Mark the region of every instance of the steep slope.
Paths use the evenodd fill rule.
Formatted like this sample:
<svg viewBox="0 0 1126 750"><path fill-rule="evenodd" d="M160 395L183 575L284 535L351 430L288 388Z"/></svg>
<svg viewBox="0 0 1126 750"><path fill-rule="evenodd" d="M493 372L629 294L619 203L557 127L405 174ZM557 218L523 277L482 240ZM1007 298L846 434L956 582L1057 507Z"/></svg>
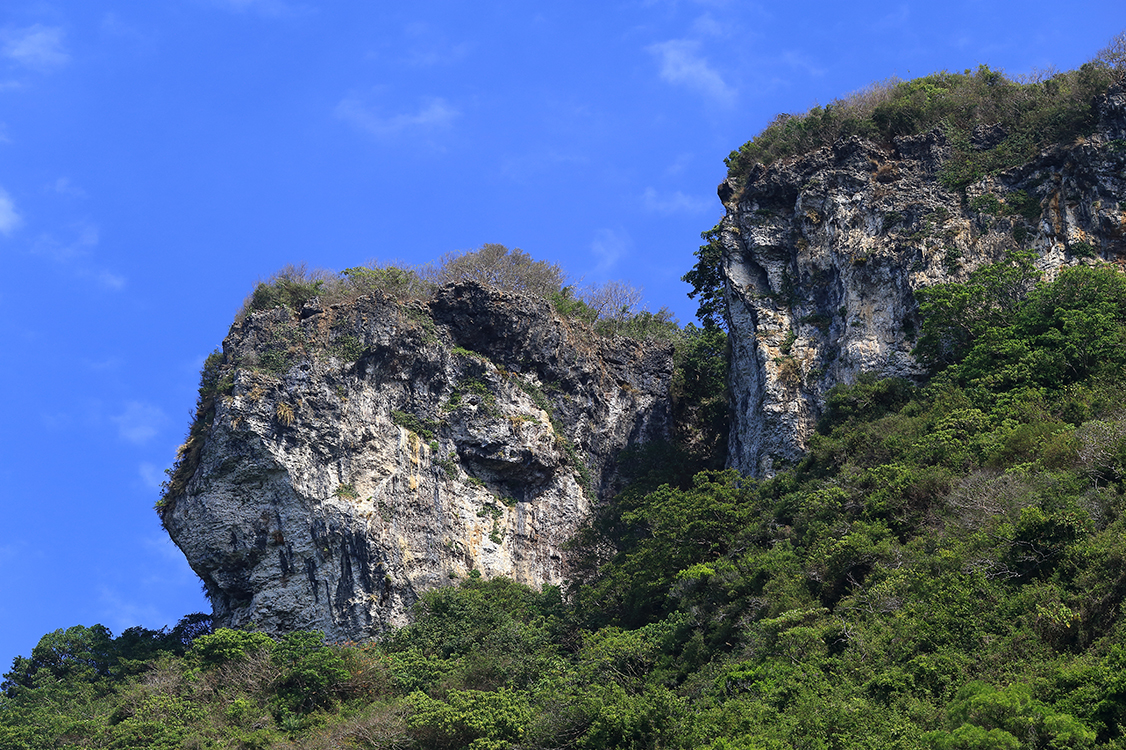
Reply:
<svg viewBox="0 0 1126 750"><path fill-rule="evenodd" d="M953 143L941 127L919 135L896 137L886 146L856 136L766 166L757 163L747 174L722 182L719 192L727 211L719 232L733 352L729 378L733 412L728 463L747 474L766 475L802 454L824 408L826 391L837 383L853 383L860 372L913 377L923 373L912 355L918 322L914 291L936 283L962 280L974 269L1016 250L1031 250L1048 279L1063 265L1126 258L1126 93L1120 82L1095 104L1097 124L1092 135L1044 150L1032 161L969 184L963 192L945 187L940 175L953 153ZM1007 137L1002 126L980 126L973 130L968 148L983 154Z"/></svg>
<svg viewBox="0 0 1126 750"><path fill-rule="evenodd" d="M616 454L627 445L668 436L672 346L596 336L587 327L557 315L546 301L472 284L443 286L429 302L402 303L389 296L369 295L351 303L321 307L315 299L297 312L283 307L250 314L233 326L224 346L220 393L201 417L160 510L165 527L204 582L219 626L253 626L274 633L300 629L322 629L331 640L362 639L392 624L401 624L419 593L468 575L507 576L526 584L561 583L567 568L565 544L599 499L614 490Z"/></svg>

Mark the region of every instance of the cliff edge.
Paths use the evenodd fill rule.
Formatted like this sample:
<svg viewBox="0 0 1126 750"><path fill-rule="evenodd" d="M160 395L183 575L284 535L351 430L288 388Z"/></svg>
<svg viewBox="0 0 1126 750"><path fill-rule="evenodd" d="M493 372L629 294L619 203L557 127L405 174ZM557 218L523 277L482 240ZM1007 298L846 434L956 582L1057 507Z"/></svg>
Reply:
<svg viewBox="0 0 1126 750"><path fill-rule="evenodd" d="M953 190L939 177L954 148L944 129L893 138L887 146L854 135L809 153L751 167L744 176L723 182L718 190L727 212L718 229L732 346L729 380L732 405L729 464L747 474L763 476L800 457L821 415L827 391L837 383L853 383L861 372L914 378L925 374L912 355L918 324L915 290L935 284L961 281L978 266L1002 259L1008 251L1031 251L1048 279L1063 265L1126 260L1126 90L1120 81L1094 104L1094 133L1044 150L1032 160ZM1004 142L1007 132L999 125L975 127L965 148L984 153Z"/></svg>

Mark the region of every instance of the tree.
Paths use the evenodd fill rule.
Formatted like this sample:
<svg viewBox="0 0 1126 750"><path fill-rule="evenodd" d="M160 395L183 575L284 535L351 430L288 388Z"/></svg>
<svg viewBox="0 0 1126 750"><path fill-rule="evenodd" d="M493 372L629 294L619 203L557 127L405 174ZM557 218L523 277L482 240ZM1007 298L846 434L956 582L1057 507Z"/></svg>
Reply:
<svg viewBox="0 0 1126 750"><path fill-rule="evenodd" d="M723 250L720 238L721 226L718 222L714 227L700 235L707 242L697 249L695 256L698 260L691 270L682 277L682 281L691 284L694 289L688 294L691 299L699 298L697 317L706 329L718 328L726 330L727 326L726 315L725 279L722 266Z"/></svg>
<svg viewBox="0 0 1126 750"><path fill-rule="evenodd" d="M109 676L116 661L111 630L99 624L91 627L79 626L54 631L43 636L33 650L30 658L16 657L13 662L12 671L4 675L5 680L2 686L4 693L11 696L21 687L31 687L42 673L59 680L78 679L91 682Z"/></svg>
<svg viewBox="0 0 1126 750"><path fill-rule="evenodd" d="M922 319L921 334L914 352L918 358L936 370L962 359L981 335L989 330L1011 325L1018 305L1032 289L1039 276L1029 252L1012 252L1002 261L984 266L971 273L966 283L941 284L918 290L915 294Z"/></svg>

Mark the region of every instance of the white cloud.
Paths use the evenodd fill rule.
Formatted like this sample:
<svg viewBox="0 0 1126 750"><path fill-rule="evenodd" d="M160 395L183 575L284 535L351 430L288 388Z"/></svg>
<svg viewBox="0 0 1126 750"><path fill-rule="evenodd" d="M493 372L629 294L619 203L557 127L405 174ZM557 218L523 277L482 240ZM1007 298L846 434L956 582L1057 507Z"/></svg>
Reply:
<svg viewBox="0 0 1126 750"><path fill-rule="evenodd" d="M151 463L143 462L138 467L138 473L142 481L146 488L154 490L159 490L163 482L168 478L164 470Z"/></svg>
<svg viewBox="0 0 1126 750"><path fill-rule="evenodd" d="M31 252L64 266L76 277L90 280L98 286L107 291L117 291L124 288L127 281L124 276L91 263L92 249L98 245L100 238L98 228L91 224L83 223L74 228L75 236L69 241L60 240L54 233L42 233L35 241L31 248Z"/></svg>
<svg viewBox="0 0 1126 750"><path fill-rule="evenodd" d="M449 127L460 113L442 98L430 98L415 112L385 116L378 114L357 98L347 98L339 103L335 111L336 116L364 131L381 138L392 137L406 132L430 131Z"/></svg>
<svg viewBox="0 0 1126 750"><path fill-rule="evenodd" d="M680 191L662 195L651 187L646 189L642 197L643 203L646 209L658 213L670 214L679 213L701 213L711 208L716 208L717 200L687 195Z"/></svg>
<svg viewBox="0 0 1126 750"><path fill-rule="evenodd" d="M0 53L22 65L37 70L46 70L64 65L71 59L63 47L64 32L61 28L44 26L37 24L23 29L6 29L0 32Z"/></svg>
<svg viewBox="0 0 1126 750"><path fill-rule="evenodd" d="M176 623L175 620L170 621L160 610L148 603L132 601L107 586L101 586L100 591L100 598L102 605L102 611L98 618L114 632L118 634L131 627L152 625L154 629Z"/></svg>
<svg viewBox="0 0 1126 750"><path fill-rule="evenodd" d="M65 177L60 177L48 187L48 189L61 195L67 195L75 197L86 197L85 191L73 184L69 178Z"/></svg>
<svg viewBox="0 0 1126 750"><path fill-rule="evenodd" d="M161 534L146 537L142 539L142 546L147 550L155 554L167 562L185 568L191 577L195 579L195 575L187 564L184 554L168 536Z"/></svg>
<svg viewBox="0 0 1126 750"><path fill-rule="evenodd" d="M0 188L0 234L5 235L9 235L22 223L22 219L16 209L13 201L6 191Z"/></svg>
<svg viewBox="0 0 1126 750"><path fill-rule="evenodd" d="M80 224L76 230L76 235L71 242L62 242L54 234L44 234L38 237L32 249L34 253L47 257L59 263L65 263L89 254L91 249L99 243L99 232L96 226L88 224Z"/></svg>
<svg viewBox="0 0 1126 750"><path fill-rule="evenodd" d="M157 435L160 426L167 420L161 409L152 405L141 402L134 401L126 404L124 411L118 415L110 418L117 426L120 437L134 444L143 444Z"/></svg>
<svg viewBox="0 0 1126 750"><path fill-rule="evenodd" d="M660 64L660 75L663 80L675 85L682 85L722 104L732 104L736 93L697 51L699 42L681 39L655 44L648 47L648 51L658 57Z"/></svg>
<svg viewBox="0 0 1126 750"><path fill-rule="evenodd" d="M598 275L604 275L612 271L621 259L627 256L633 243L627 233L610 229L599 229L591 245L591 250L597 260L594 272Z"/></svg>
<svg viewBox="0 0 1126 750"><path fill-rule="evenodd" d="M551 149L533 151L520 154L508 155L502 158L500 164L500 172L507 178L520 183L529 183L542 176L561 168L573 165L586 165L591 161L588 157L575 154L561 153Z"/></svg>
<svg viewBox="0 0 1126 750"><path fill-rule="evenodd" d="M793 51L789 51L780 56L784 62L792 67L803 71L807 74L815 77L820 76L825 74L826 70L816 64L814 60L808 56L798 52Z"/></svg>
<svg viewBox="0 0 1126 750"><path fill-rule="evenodd" d="M693 21L692 28L695 33L700 36L725 37L729 35L731 31L729 26L717 20L710 14L704 14Z"/></svg>
<svg viewBox="0 0 1126 750"><path fill-rule="evenodd" d="M93 279L101 287L109 291L118 291L124 288L126 284L126 279L124 276L105 270L84 272L83 275Z"/></svg>

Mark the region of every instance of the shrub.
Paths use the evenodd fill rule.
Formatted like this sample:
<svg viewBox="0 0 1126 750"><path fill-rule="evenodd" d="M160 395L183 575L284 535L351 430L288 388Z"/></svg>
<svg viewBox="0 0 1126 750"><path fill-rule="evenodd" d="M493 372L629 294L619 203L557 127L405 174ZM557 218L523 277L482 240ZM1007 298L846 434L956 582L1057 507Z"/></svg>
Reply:
<svg viewBox="0 0 1126 750"><path fill-rule="evenodd" d="M259 282L244 304L243 313L267 310L282 307L298 312L307 302L320 295L336 281L335 275L330 272L318 269L310 272L303 263L296 265L287 265L264 282Z"/></svg>
<svg viewBox="0 0 1126 750"><path fill-rule="evenodd" d="M265 634L224 628L219 628L212 633L196 638L188 655L205 669L215 667L234 661L239 661L260 650L270 650L274 648L274 640Z"/></svg>
<svg viewBox="0 0 1126 750"><path fill-rule="evenodd" d="M357 295L367 294L376 291L388 294L399 299L420 299L429 296L433 288L431 284L423 280L416 269L397 263L382 264L377 261L372 261L366 265L347 268L340 273L343 280L342 291Z"/></svg>
<svg viewBox="0 0 1126 750"><path fill-rule="evenodd" d="M460 281L475 281L504 290L528 293L547 298L563 288L564 272L557 264L536 260L519 248L511 250L501 244L486 244L476 251L448 253L440 259L437 265L428 265L419 270L421 277L428 282L437 285Z"/></svg>

